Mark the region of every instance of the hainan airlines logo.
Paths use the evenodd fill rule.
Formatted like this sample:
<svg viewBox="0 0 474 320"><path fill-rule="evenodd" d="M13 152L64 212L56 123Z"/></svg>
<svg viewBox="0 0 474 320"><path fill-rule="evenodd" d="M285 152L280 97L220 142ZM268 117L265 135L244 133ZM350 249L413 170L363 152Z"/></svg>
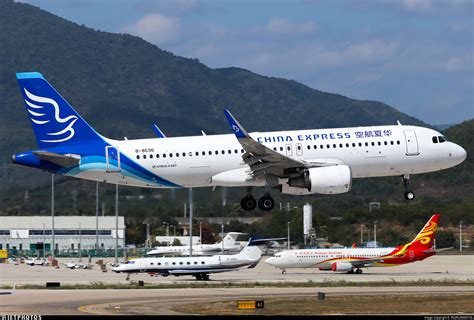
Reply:
<svg viewBox="0 0 474 320"><path fill-rule="evenodd" d="M416 238L414 242L417 241L418 241L422 244L428 244L431 240L432 236L436 231L437 227L437 223L433 222L431 222L426 226L425 226L418 236Z"/></svg>
<svg viewBox="0 0 474 320"><path fill-rule="evenodd" d="M49 123L48 127L54 127L53 132L48 132L45 134L53 138L57 137L59 139L49 139L41 140L39 141L50 143L64 142L72 138L75 133L73 126L78 119L77 116L72 115L64 118L60 118L60 109L58 104L55 100L48 98L35 95L31 93L26 89L24 89L26 96L32 101L38 103L44 103L49 105L47 106L43 106L35 104L25 99L27 106L27 110L30 114L31 121L36 124L42 126ZM52 115L54 110L54 116Z"/></svg>

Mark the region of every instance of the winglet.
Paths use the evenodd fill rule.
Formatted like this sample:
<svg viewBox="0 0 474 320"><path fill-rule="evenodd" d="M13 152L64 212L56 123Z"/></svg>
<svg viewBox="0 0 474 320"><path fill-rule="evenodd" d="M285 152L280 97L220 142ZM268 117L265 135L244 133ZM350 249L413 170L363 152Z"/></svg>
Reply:
<svg viewBox="0 0 474 320"><path fill-rule="evenodd" d="M155 123L154 125L153 123L152 128L155 134L158 138L166 138L166 136Z"/></svg>
<svg viewBox="0 0 474 320"><path fill-rule="evenodd" d="M224 113L227 119L232 130L237 138L246 138L249 136L247 132L240 124L230 112L230 111L226 109L225 108Z"/></svg>

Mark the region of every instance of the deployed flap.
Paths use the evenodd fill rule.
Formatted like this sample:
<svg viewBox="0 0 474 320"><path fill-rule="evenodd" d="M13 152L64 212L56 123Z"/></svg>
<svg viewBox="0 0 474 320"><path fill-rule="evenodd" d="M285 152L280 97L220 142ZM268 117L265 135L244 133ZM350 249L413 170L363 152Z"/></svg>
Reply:
<svg viewBox="0 0 474 320"><path fill-rule="evenodd" d="M60 154L44 151L33 151L33 155L34 153L39 159L43 161L47 161L58 165L64 167L73 167L79 165L80 159L80 155L70 154Z"/></svg>

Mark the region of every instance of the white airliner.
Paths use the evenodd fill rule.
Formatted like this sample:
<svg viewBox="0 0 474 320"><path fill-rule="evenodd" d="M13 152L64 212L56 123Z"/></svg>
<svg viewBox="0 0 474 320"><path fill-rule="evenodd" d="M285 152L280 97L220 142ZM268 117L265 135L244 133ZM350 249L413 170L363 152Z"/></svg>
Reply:
<svg viewBox="0 0 474 320"><path fill-rule="evenodd" d="M372 267L379 267L396 266L423 260L441 251L447 250L452 248L435 249L432 242L435 238L440 214L435 214L429 220L414 239L409 243L395 247L373 248L346 248L340 249L336 248L287 250L277 253L272 257L265 260L265 262L280 269L285 273L287 268L317 268L321 270L344 271L351 273L363 273L361 268Z"/></svg>
<svg viewBox="0 0 474 320"><path fill-rule="evenodd" d="M242 249L240 243L236 242L237 236L244 234L239 232L230 232L226 234L223 240L217 243L213 244L202 244L194 246L192 250L193 255L212 255L221 252L238 252ZM190 247L187 245L183 245L181 246L161 246L155 247L155 249L146 253L150 256L173 255L189 255Z"/></svg>
<svg viewBox="0 0 474 320"><path fill-rule="evenodd" d="M209 280L209 274L226 272L235 270L242 267L248 266L248 268L252 268L256 266L261 258L262 252L258 245L268 240L253 240L251 239L239 254L227 255L201 256L181 257L153 257L141 258L130 260L123 264L112 268L111 270L118 273L138 273L143 272L165 276L171 275L176 276L192 275L198 280Z"/></svg>
<svg viewBox="0 0 474 320"><path fill-rule="evenodd" d="M95 131L38 72L16 73L22 95L33 128L39 149L15 154L11 157L13 163L79 178L115 184L152 188L180 188L224 186L233 187L248 187L247 194L240 203L244 210L254 210L258 204L251 194L251 187L264 187L295 195L344 193L349 191L354 178L401 176L405 184L405 199L410 200L416 196L409 188L409 175L448 169L463 162L467 153L462 147L450 142L440 133L431 129L417 126L397 125L247 133L228 110L224 111L234 134L208 135L184 137L165 137L162 132L155 131L158 139L115 140L104 137ZM259 208L265 211L271 210L275 202L267 192L258 201Z"/></svg>

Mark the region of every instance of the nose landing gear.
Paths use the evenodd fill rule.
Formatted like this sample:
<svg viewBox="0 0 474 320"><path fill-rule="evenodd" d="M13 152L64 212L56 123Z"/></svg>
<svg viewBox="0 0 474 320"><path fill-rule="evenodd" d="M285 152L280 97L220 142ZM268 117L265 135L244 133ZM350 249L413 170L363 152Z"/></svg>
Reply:
<svg viewBox="0 0 474 320"><path fill-rule="evenodd" d="M402 177L405 189L404 198L409 201L413 200L415 198L415 194L413 191L409 190L409 182L410 178L409 174L404 174Z"/></svg>

